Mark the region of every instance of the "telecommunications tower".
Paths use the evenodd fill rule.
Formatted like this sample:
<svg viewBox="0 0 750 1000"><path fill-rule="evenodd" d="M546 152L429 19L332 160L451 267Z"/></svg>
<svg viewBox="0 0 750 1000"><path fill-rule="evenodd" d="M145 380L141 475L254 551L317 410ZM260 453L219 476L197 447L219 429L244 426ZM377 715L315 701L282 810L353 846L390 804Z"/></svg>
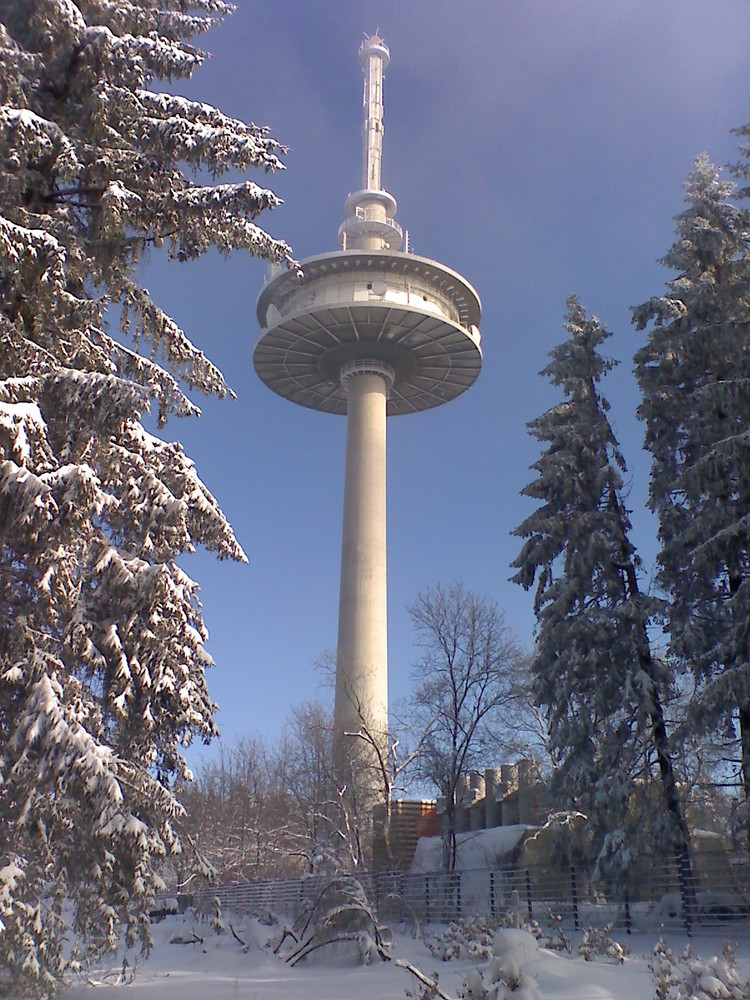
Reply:
<svg viewBox="0 0 750 1000"><path fill-rule="evenodd" d="M276 393L300 405L347 417L343 526L335 699L335 741L340 752L346 732L358 732L363 725L385 745L387 730L386 500L386 417L418 412L450 401L473 385L482 365L479 325L481 305L476 291L461 275L436 261L401 251L404 232L395 220L396 200L381 184L383 129L383 72L391 57L388 48L378 35L366 37L358 52L364 75L363 188L347 196L346 217L338 232L341 250L303 259L300 272L282 271L265 285L257 302L257 316L262 332L254 352L254 365L259 378Z"/></svg>

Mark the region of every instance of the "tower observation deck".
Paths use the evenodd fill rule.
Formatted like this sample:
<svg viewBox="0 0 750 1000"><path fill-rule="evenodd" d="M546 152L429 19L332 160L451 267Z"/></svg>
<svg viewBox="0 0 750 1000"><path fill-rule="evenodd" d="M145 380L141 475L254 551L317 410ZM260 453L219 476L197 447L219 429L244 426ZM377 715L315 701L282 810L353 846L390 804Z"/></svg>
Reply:
<svg viewBox="0 0 750 1000"><path fill-rule="evenodd" d="M252 357L257 375L271 390L299 405L347 417L346 457L335 707L335 738L339 760L346 745L345 733L360 731L363 725L385 748L387 736L386 497L386 417L419 412L451 401L473 385L482 365L479 295L460 274L433 260L401 251L403 232L395 219L396 199L381 186L383 138L383 72L390 60L389 50L380 36L366 37L358 53L364 73L363 167L362 188L348 196L345 203L346 219L338 230L340 250L303 259L299 272L283 271L266 284L257 301L257 316L262 332Z"/></svg>

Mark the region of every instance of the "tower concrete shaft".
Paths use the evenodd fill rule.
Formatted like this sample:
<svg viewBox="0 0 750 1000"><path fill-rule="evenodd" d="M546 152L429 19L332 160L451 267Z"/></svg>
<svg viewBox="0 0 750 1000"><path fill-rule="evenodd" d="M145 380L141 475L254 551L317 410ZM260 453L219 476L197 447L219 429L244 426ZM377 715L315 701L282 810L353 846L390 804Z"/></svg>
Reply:
<svg viewBox="0 0 750 1000"><path fill-rule="evenodd" d="M364 730L383 750L387 750L388 704L387 663L386 462L386 403L393 380L393 370L387 365L374 361L361 360L345 365L341 377L348 396L339 618L335 702L335 730L341 756L352 744L343 735Z"/></svg>

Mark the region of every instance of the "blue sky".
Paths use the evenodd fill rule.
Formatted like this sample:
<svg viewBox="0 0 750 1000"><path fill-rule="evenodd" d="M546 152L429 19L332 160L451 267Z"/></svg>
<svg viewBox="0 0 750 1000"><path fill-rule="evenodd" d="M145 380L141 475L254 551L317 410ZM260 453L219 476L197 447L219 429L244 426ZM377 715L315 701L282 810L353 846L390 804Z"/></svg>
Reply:
<svg viewBox="0 0 750 1000"><path fill-rule="evenodd" d="M363 35L379 29L392 51L385 79L384 186L399 199L398 220L409 232L414 251L458 270L476 287L483 301L484 372L472 390L444 408L389 420L388 488L390 685L393 698L406 695L415 655L405 604L428 585L457 581L498 601L524 645L533 638L532 596L507 581L521 542L509 534L533 509L519 493L539 452L524 425L557 400L552 388L538 375L549 350L564 338L560 320L571 291L614 332L609 353L623 362L603 386L629 467L635 538L649 573L655 552L654 525L644 508L648 481L631 359L642 338L630 325L630 307L661 291L669 275L657 262L673 241L673 218L682 208L682 182L703 150L720 166L738 158L731 128L749 121L750 6L742 0L607 0L498 2L239 0L236 13L202 40L212 57L190 82L173 88L240 118L266 124L289 149L286 172L266 179L285 204L260 220L270 232L291 242L298 259L334 249L346 194L360 186L362 75L356 53ZM149 261L142 277L154 297L221 368L239 397L235 403L202 402L201 420L169 423L165 435L180 438L232 523L250 561L249 567L219 563L203 552L184 562L199 583L216 666L209 678L225 739L252 732L275 737L291 707L318 694L321 678L312 663L336 642L345 420L297 407L270 392L253 374L252 350L259 335L254 308L267 268L245 254L212 255L190 265Z"/></svg>

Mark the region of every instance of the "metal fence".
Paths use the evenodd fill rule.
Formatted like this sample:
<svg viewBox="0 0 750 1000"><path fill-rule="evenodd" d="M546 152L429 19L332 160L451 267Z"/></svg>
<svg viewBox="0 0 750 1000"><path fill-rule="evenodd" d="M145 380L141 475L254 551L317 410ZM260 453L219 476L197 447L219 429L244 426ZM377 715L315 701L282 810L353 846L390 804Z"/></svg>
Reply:
<svg viewBox="0 0 750 1000"><path fill-rule="evenodd" d="M747 857L694 858L692 880L681 878L677 863L656 864L641 870L626 889L620 885L594 882L588 869L574 866L502 867L418 874L394 872L356 874L381 918L443 922L478 915L499 918L516 907L522 916L543 923L559 917L566 928L576 929L612 923L629 933L633 930L684 929L689 934L696 928L750 928L750 864ZM193 905L208 909L216 896L225 909L257 913L272 911L296 918L328 882L327 876L313 875L287 880L210 885L193 894Z"/></svg>

